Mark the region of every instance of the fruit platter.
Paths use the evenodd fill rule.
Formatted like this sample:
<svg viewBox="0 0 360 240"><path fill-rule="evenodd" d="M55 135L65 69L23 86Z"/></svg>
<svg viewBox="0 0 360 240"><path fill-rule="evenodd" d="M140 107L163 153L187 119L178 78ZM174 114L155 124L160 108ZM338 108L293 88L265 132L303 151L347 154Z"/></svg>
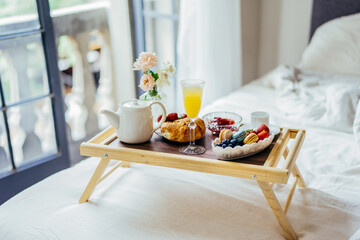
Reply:
<svg viewBox="0 0 360 240"><path fill-rule="evenodd" d="M269 146L272 142L274 138L281 130L277 127L272 125L268 126L262 123L258 128L254 129L249 128L245 125L239 129L239 131L235 132L228 129L225 129L220 132L219 138L216 138L212 143L212 149L221 160L230 160L242 158L253 155L260 152Z"/></svg>

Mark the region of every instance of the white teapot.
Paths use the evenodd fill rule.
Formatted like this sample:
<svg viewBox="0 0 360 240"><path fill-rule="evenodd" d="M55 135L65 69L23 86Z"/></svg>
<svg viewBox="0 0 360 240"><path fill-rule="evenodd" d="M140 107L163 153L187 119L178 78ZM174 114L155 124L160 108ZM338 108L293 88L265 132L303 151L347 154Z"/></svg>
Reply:
<svg viewBox="0 0 360 240"><path fill-rule="evenodd" d="M120 141L127 143L134 144L143 143L149 141L156 130L160 128L161 124L165 121L166 117L166 111L164 106L159 102L153 102L151 103L135 99L128 101L122 102L120 105L117 113L112 111L103 109L101 113L105 115L116 130L117 136ZM151 106L157 104L161 107L163 112L163 116L160 122L153 126L153 117L151 109Z"/></svg>

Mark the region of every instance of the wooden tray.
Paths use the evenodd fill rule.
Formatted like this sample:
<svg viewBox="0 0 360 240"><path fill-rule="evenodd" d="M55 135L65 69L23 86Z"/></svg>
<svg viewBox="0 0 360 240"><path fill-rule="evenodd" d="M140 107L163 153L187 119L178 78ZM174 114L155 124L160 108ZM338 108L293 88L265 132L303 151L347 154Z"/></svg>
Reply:
<svg viewBox="0 0 360 240"><path fill-rule="evenodd" d="M80 153L85 156L99 157L101 160L79 201L81 203L87 202L89 198L97 185L119 167L128 167L130 162L195 171L243 178L252 179L257 181L274 214L283 230L287 239L297 239L297 236L292 227L286 215L287 210L290 205L296 186L305 187L305 182L295 162L303 143L305 136L305 130L291 129L283 128L280 133L274 139L270 146L258 154L236 160L226 161L218 160L216 155L211 148L211 143L214 138L210 132L207 132L205 137L195 143L206 147L205 154L192 156L183 154L179 152L179 147L185 145L167 140L161 136L154 134L151 140L147 143L134 145L120 142L116 136L115 130L111 127L103 131L87 142L81 144ZM277 183L286 184L291 173L295 179L283 209L280 205L271 187L270 183ZM103 174L111 159L121 161L114 167L105 174ZM283 155L285 163L282 167L278 167L278 163ZM288 147L289 139L294 139L291 150Z"/></svg>

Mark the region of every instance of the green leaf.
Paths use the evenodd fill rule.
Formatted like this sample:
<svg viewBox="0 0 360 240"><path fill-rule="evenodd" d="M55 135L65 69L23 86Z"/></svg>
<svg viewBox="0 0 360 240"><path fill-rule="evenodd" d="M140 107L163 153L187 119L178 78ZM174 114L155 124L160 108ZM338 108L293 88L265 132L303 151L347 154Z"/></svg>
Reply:
<svg viewBox="0 0 360 240"><path fill-rule="evenodd" d="M155 89L155 86L153 90L149 90L149 95L153 97L157 96L158 93L156 87Z"/></svg>
<svg viewBox="0 0 360 240"><path fill-rule="evenodd" d="M155 81L159 78L158 74L153 72L154 71L149 70L150 74L152 75L155 80Z"/></svg>

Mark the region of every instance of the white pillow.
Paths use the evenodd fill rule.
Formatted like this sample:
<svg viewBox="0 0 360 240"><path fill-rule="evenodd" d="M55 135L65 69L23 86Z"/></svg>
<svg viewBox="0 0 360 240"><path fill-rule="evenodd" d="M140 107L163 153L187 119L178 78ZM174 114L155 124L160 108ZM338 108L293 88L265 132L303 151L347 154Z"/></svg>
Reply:
<svg viewBox="0 0 360 240"><path fill-rule="evenodd" d="M338 18L330 21L320 26L316 31L310 43L305 50L302 56L302 60L299 67L323 72L354 75L360 76L360 13Z"/></svg>

